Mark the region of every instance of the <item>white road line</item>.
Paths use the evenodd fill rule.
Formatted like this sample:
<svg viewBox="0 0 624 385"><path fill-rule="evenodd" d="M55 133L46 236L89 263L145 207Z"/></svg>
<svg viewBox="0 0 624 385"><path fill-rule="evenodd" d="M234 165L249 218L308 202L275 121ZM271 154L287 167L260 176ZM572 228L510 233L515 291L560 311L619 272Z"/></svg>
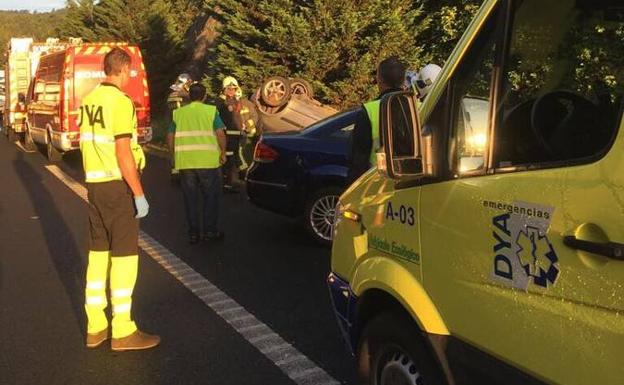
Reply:
<svg viewBox="0 0 624 385"><path fill-rule="evenodd" d="M262 354L270 360L292 380L299 385L339 385L340 383L281 337L266 325L258 320L234 300L229 297L216 286L202 276L154 239L144 232L140 230L139 239L139 247L171 274L183 285L217 314ZM85 187L78 183L56 166L49 165L45 168L66 185L80 197L87 202L87 193ZM236 318L229 319L222 314L236 312ZM253 324L237 322L238 326L231 323L240 320L253 320ZM222 305L228 303L227 309L220 309L218 305ZM266 347L267 339L271 343L271 348Z"/></svg>

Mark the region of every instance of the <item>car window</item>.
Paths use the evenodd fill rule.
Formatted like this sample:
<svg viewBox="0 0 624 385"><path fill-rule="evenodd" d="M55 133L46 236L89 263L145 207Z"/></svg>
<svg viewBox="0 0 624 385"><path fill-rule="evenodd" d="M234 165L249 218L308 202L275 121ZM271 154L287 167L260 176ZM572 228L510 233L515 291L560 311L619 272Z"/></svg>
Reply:
<svg viewBox="0 0 624 385"><path fill-rule="evenodd" d="M499 112L500 122L496 133L497 143L494 160L496 167L504 167L576 160L597 156L607 149L615 133L620 116L624 79L624 7L619 0L525 0L515 2L511 39L503 76L503 90Z"/></svg>

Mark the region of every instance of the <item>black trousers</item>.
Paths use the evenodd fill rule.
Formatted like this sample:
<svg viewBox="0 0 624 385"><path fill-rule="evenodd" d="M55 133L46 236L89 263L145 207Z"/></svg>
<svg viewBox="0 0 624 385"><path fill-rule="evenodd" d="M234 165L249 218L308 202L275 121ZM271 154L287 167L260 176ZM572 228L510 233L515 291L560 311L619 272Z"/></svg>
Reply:
<svg viewBox="0 0 624 385"><path fill-rule="evenodd" d="M87 183L87 187L89 207L89 247L91 251L110 251L110 257L120 257L138 255L139 220L135 218L136 212L132 191L125 181L117 180L108 182L96 183Z"/></svg>

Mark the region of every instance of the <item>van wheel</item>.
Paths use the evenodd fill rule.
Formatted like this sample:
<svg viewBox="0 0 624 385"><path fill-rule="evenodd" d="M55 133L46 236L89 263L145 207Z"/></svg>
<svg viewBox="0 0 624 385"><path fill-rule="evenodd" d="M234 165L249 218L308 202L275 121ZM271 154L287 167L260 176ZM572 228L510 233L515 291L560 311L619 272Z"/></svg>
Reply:
<svg viewBox="0 0 624 385"><path fill-rule="evenodd" d="M24 141L24 148L28 151L32 151L36 150L36 146L32 138L32 137L29 125L25 125L25 130L23 135Z"/></svg>
<svg viewBox="0 0 624 385"><path fill-rule="evenodd" d="M422 338L421 333L415 322L407 317L392 313L384 313L372 319L364 328L357 351L357 371L361 384L372 385L431 385L446 384L443 374Z"/></svg>
<svg viewBox="0 0 624 385"><path fill-rule="evenodd" d="M333 238L333 227L335 219L335 209L343 189L336 187L329 187L316 191L308 200L305 209L304 223L307 231L313 238L317 242L325 246L330 246Z"/></svg>
<svg viewBox="0 0 624 385"><path fill-rule="evenodd" d="M17 133L11 127L7 127L7 138L10 143L13 143L18 140Z"/></svg>
<svg viewBox="0 0 624 385"><path fill-rule="evenodd" d="M47 157L50 162L58 162L62 160L62 153L55 148L54 147L51 138L51 136L48 132L47 136L46 147L46 151Z"/></svg>

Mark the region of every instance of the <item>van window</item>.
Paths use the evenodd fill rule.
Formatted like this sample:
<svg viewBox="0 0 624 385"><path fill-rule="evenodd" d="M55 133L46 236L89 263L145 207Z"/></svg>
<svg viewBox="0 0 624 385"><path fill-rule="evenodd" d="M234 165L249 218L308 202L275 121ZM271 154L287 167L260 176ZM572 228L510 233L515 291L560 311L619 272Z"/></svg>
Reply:
<svg viewBox="0 0 624 385"><path fill-rule="evenodd" d="M624 6L618 0L526 0L514 2L511 39L504 69L499 125L496 134L495 166L499 168L565 161L576 163L590 160L606 151L613 138L619 122L624 81Z"/></svg>
<svg viewBox="0 0 624 385"><path fill-rule="evenodd" d="M485 170L486 160L486 153L489 141L490 111L496 49L500 34L497 29L499 18L498 12L494 12L489 18L486 25L473 42L469 51L456 71L452 83L453 106L452 117L451 143L450 150L451 157L449 163L456 176Z"/></svg>

